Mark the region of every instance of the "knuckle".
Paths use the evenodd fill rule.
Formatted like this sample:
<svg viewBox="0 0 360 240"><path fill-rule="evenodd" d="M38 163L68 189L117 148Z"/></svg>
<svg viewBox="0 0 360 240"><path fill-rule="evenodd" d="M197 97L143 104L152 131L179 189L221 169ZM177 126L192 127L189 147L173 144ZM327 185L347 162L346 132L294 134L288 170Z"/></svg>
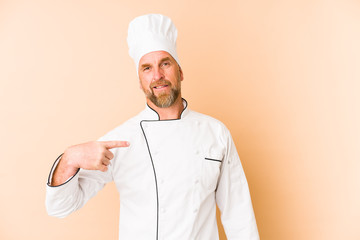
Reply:
<svg viewBox="0 0 360 240"><path fill-rule="evenodd" d="M104 155L106 151L107 150L103 147L102 146L99 150L99 152L102 154L100 155Z"/></svg>
<svg viewBox="0 0 360 240"><path fill-rule="evenodd" d="M100 169L101 169L102 165L103 164L99 161L96 161L95 163L94 161L93 168L97 170Z"/></svg>
<svg viewBox="0 0 360 240"><path fill-rule="evenodd" d="M104 151L103 150L99 150L97 153L97 158L99 161L103 158L104 154Z"/></svg>

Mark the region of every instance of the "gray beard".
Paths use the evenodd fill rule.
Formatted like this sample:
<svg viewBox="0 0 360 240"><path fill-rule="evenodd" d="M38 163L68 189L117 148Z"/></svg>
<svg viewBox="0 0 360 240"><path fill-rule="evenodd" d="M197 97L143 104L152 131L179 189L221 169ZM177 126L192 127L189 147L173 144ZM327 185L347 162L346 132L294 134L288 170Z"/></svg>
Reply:
<svg viewBox="0 0 360 240"><path fill-rule="evenodd" d="M150 90L152 91L146 91L146 95L149 100L156 106L160 108L166 108L172 106L178 98L180 94L180 88L175 87L171 87L171 92L168 94L162 94L158 96L155 95L152 89Z"/></svg>

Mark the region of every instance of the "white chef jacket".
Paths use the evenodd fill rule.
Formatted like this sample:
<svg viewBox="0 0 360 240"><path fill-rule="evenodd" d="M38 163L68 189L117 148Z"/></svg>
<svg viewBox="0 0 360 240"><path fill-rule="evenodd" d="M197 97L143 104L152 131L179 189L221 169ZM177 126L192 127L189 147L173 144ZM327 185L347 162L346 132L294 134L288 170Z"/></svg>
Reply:
<svg viewBox="0 0 360 240"><path fill-rule="evenodd" d="M258 232L246 178L234 144L228 129L219 121L211 117L187 109L187 102L183 99L184 108L180 119L170 120L159 120L159 114L148 106L136 116L130 119L101 138L100 141L117 140L126 140L131 143L130 147L110 149L115 154L107 172L80 169L75 175L62 185L54 187L50 186L53 171L58 161L54 165L49 176L46 197L46 206L49 215L63 217L80 208L110 181L114 181L120 195L119 239L124 240L134 239L139 240L219 240L216 218L216 203L220 209L222 222L228 240L252 240L259 239Z"/></svg>

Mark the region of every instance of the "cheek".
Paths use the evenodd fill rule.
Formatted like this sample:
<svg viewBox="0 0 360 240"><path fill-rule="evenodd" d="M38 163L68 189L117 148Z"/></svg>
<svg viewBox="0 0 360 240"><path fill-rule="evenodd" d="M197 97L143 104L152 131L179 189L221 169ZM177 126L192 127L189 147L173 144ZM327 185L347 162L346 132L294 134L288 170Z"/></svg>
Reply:
<svg viewBox="0 0 360 240"><path fill-rule="evenodd" d="M142 78L140 78L139 85L139 86L142 91L146 92L150 91L150 82L147 81Z"/></svg>

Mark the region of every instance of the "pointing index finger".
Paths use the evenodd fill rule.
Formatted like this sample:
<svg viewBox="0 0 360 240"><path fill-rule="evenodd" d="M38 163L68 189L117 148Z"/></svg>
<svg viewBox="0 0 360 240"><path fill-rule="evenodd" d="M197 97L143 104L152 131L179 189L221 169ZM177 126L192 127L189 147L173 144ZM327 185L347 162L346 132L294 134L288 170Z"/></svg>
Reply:
<svg viewBox="0 0 360 240"><path fill-rule="evenodd" d="M105 148L109 149L121 147L127 147L131 144L127 141L103 141L102 143L105 147Z"/></svg>

